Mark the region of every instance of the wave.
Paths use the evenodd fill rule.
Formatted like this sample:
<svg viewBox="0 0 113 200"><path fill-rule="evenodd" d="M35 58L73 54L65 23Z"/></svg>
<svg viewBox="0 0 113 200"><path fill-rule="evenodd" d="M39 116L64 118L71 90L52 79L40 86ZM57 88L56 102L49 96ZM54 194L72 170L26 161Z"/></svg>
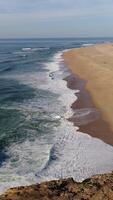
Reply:
<svg viewBox="0 0 113 200"><path fill-rule="evenodd" d="M56 53L53 57L50 62L46 63L45 64L46 69L48 70L46 80L47 78L47 84L45 85L46 84L39 86L43 89L51 91L59 95L58 101L59 101L60 109L61 109L60 114L65 118L72 117L70 116L74 113L73 112L71 108L71 104L76 100L77 100L77 96L75 96L75 91L71 90L68 88L67 87L67 82L64 80L63 80L66 76L70 75L70 73L67 69L65 72L65 67L63 63L63 57L62 59L63 51L59 51L61 52ZM58 102L56 109L58 109Z"/></svg>
<svg viewBox="0 0 113 200"><path fill-rule="evenodd" d="M48 140L50 140L50 138L46 139L48 138L39 137L41 138L35 139L35 141L31 141L27 140L23 143L16 144L16 143L9 147L8 150L8 155L9 159L7 159L7 162L4 162L0 169L0 193L2 193L9 188L18 186L27 185L33 184L38 182L37 181L35 175L37 168L40 169L40 165L41 166L46 162L48 158L49 150L51 146L52 145L48 144Z"/></svg>
<svg viewBox="0 0 113 200"><path fill-rule="evenodd" d="M48 180L58 179L62 178L73 177L77 181L81 181L90 176L100 173L109 172L113 170L113 148L99 140L93 138L86 134L81 133L78 131L79 127L74 127L71 122L65 120L73 115L77 118L79 117L83 118L90 115L90 113L95 111L84 110L84 115L80 109L75 115L71 108L71 104L78 98L74 95L76 91L67 88L67 82L62 79L71 73L64 67L63 63L62 54L64 52L59 52L52 58L50 62L44 64L47 70L42 79L42 74L34 73L29 76L23 75L20 81L24 81L28 84L32 85L33 88L42 89L51 93L48 93L48 98L44 98L40 99L39 96L30 102L25 102L19 107L24 110L28 109L29 113L29 118L33 111L37 114L37 109L41 109L39 107L43 108L43 113L47 112L51 113L49 119L52 121L59 120L59 124L53 128L53 133L42 135L37 139L30 141L26 140L23 144L15 144L11 146L8 149L7 153L10 159L0 168L0 175L3 180L1 183L0 190L3 192L4 189L15 186L31 184L36 182L40 182ZM33 116L32 120L35 121L35 116ZM54 78L52 80L50 73ZM14 163L13 163L11 159L14 159ZM29 130L30 132L35 130ZM25 76L27 78L25 81Z"/></svg>
<svg viewBox="0 0 113 200"><path fill-rule="evenodd" d="M22 49L18 51L14 51L12 54L17 55L21 57L27 57L27 55L35 52L42 51L49 50L49 48L42 48L44 47L40 48L42 47L38 48L33 48L27 47L29 48L24 47L26 48L22 48Z"/></svg>
<svg viewBox="0 0 113 200"><path fill-rule="evenodd" d="M6 64L9 63L7 64L14 62L12 61L16 61L12 59L8 60L4 60L0 61L0 64Z"/></svg>
<svg viewBox="0 0 113 200"><path fill-rule="evenodd" d="M0 72L5 72L10 71L14 68L12 67L5 67L4 69L0 69Z"/></svg>
<svg viewBox="0 0 113 200"><path fill-rule="evenodd" d="M25 82L24 83L32 85L33 88L36 87L38 92L41 89L45 92L40 95L41 98L39 98L39 92L37 95L32 101L24 101L24 105L19 103L17 108L24 113L25 113L27 126L23 126L28 129L31 123L35 127L42 129L43 122L44 124L44 128L45 134L34 132L33 133L30 131L35 131L35 129L29 129L28 135L32 135L32 142L26 140L26 141L19 144L12 145L6 149L6 153L9 159L4 164L0 169L0 176L3 180L0 187L1 192L6 189L10 187L29 184L34 184L32 183L37 182L37 178L34 174L44 166L47 161L49 156L49 152L51 148L54 143L55 134L58 134L54 131L56 131L60 125L61 121L68 117L72 115L72 111L70 107L71 103L76 100L75 92L67 88L67 82L61 79L65 74L61 68L60 64L62 61L62 51L53 57L49 63L45 63L45 69L48 69L42 74L38 73L30 74L31 78L29 80L29 76L25 77L20 77L20 83ZM53 81L49 75L52 72L54 72L54 79ZM41 79L43 75L43 81L38 78L41 74ZM34 137L38 134L41 137ZM15 104L12 108L14 108L17 104ZM37 124L38 120L40 122ZM4 180L8 180L7 182ZM15 179L15 181L12 180Z"/></svg>
<svg viewBox="0 0 113 200"><path fill-rule="evenodd" d="M95 44L93 43L89 43L91 44L87 43L82 45L84 47L93 46Z"/></svg>
<svg viewBox="0 0 113 200"><path fill-rule="evenodd" d="M48 81L47 88L54 91L59 93L60 95L59 99L62 105L66 107L65 113L61 119L61 125L56 128L55 132L56 138L53 146L50 151L49 159L44 167L36 174L37 180L39 182L52 180L73 177L73 179L80 182L93 175L98 174L110 172L113 170L113 159L112 161L113 153L113 147L104 143L104 142L98 139L92 137L84 133L79 132L79 127L74 127L72 123L66 120L68 116L69 117L73 115L77 120L81 121L81 123L86 123L90 120L92 120L92 115L95 119L99 117L98 110L91 108L76 110L74 114L70 106L78 98L73 94L76 92L67 88L67 83L63 80L57 80L54 74L59 70L64 69L60 65L62 62L62 51L54 56L53 62L46 63L47 69L49 69L48 76L50 81L50 85ZM54 75L54 79L51 79L51 76L49 77L50 74Z"/></svg>
<svg viewBox="0 0 113 200"><path fill-rule="evenodd" d="M1 59L0 64L11 64L9 63L13 64L12 63L20 61L20 58L18 58L25 55L21 55L19 52L19 55L14 57L10 59L2 60Z"/></svg>
<svg viewBox="0 0 113 200"><path fill-rule="evenodd" d="M110 172L113 170L113 147L109 145L106 144L100 140L92 137L84 133L82 133L78 131L68 122L62 122L62 126L59 128L63 130L61 135L61 130L56 130L60 132L60 133L55 143L51 149L49 159L47 163L43 169L36 174L37 180L39 182L58 179L66 178L71 177L76 181L80 182L91 176L96 174L100 174Z"/></svg>
<svg viewBox="0 0 113 200"><path fill-rule="evenodd" d="M22 48L22 51L27 52L33 52L41 50L41 51L44 50L48 50L50 48L39 47L41 48Z"/></svg>

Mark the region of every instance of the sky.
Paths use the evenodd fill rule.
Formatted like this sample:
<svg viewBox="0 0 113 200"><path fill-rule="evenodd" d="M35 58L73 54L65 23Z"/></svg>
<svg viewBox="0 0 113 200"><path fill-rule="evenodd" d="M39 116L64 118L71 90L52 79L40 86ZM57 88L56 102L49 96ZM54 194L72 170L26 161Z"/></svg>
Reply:
<svg viewBox="0 0 113 200"><path fill-rule="evenodd" d="M0 0L0 38L29 38L34 37L32 38L45 37L113 37L113 0Z"/></svg>

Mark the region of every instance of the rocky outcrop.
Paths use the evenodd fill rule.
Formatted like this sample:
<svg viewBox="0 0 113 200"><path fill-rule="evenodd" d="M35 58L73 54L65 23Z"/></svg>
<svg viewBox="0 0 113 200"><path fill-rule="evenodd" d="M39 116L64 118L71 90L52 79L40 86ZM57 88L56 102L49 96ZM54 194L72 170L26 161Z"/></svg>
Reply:
<svg viewBox="0 0 113 200"><path fill-rule="evenodd" d="M45 182L43 183L30 186L14 188L8 190L4 195L0 196L0 200L109 200L113 200L113 173L109 174L101 175L98 175L93 177L86 180L81 183L79 183L75 182L72 178L55 181Z"/></svg>

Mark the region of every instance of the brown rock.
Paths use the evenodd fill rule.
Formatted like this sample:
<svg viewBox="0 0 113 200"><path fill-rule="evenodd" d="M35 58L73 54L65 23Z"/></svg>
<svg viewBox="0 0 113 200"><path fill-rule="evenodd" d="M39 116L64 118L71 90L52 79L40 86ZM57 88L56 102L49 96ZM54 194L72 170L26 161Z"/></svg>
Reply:
<svg viewBox="0 0 113 200"><path fill-rule="evenodd" d="M79 183L75 182L72 178L60 180L52 181L34 185L9 189L4 195L0 196L0 200L109 200L113 200L113 173L109 174L101 175L98 175L93 177L86 180L81 183Z"/></svg>

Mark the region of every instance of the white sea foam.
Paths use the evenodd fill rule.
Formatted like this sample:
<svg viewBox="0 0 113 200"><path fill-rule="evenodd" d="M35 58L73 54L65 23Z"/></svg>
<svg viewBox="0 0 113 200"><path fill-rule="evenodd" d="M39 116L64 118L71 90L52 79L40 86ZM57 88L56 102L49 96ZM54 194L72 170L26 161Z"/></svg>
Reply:
<svg viewBox="0 0 113 200"><path fill-rule="evenodd" d="M37 182L37 180L35 174L37 170L38 169L46 163L48 159L50 149L52 145L52 140L51 136L48 135L48 138L43 136L38 138L33 141L26 140L26 141L20 144L15 144L11 145L8 149L7 155L9 156L9 160L8 158L0 168L0 193L4 192L7 189L11 187L14 187L23 185L27 185L32 184ZM51 140L51 145L50 143Z"/></svg>
<svg viewBox="0 0 113 200"><path fill-rule="evenodd" d="M31 48L22 48L22 51L31 51L33 49Z"/></svg>
<svg viewBox="0 0 113 200"><path fill-rule="evenodd" d="M28 100L21 104L14 104L6 109L17 109L23 112L26 116L26 120L28 120L32 117L31 115L41 111L48 112L47 118L53 121L57 120L58 121L65 117L67 117L72 114L70 111L70 105L75 99L74 91L69 90L66 85L66 82L61 78L65 77L63 73L60 69L59 62L62 62L61 54L57 53L49 63L45 63L45 66L48 71L46 74L42 72L29 74L26 77L26 74L20 74L11 78L18 80L20 83L27 84L34 88L47 90L55 93L60 97L52 101L53 96L50 100L41 99L37 97L29 101ZM11 145L7 150L7 154L9 158L0 169L1 184L0 188L0 192L2 192L8 188L21 185L26 185L31 184L36 182L37 178L35 174L38 170L44 166L49 158L49 152L52 146L53 142L53 136L55 133L56 127L54 127L54 134L47 134L46 137L39 138L32 142L28 141L28 140L20 144ZM55 77L53 81L50 76L49 78L49 74L54 71L54 75ZM70 97L68 96L70 92ZM39 115L38 118L39 120Z"/></svg>
<svg viewBox="0 0 113 200"><path fill-rule="evenodd" d="M27 140L25 143L13 145L8 149L9 156L15 159L19 156L18 163L15 162L16 166L12 165L11 160L7 162L0 168L2 176L1 179L2 179L0 189L2 191L10 187L21 185L26 185L47 180L57 179L61 178L72 177L77 181L81 181L93 175L113 171L113 147L110 146L98 139L93 138L86 134L78 132L79 127L74 127L72 123L66 120L66 118L71 117L74 111L71 109L71 105L77 98L74 94L79 91L70 90L67 86L67 82L62 79L67 75L69 75L68 71L64 72L63 68L62 51L61 53L56 54L51 61L44 64L48 71L44 77L44 81L40 82L40 78L38 77L38 73L31 75L30 80L28 76L26 80L20 78L20 80L29 84L33 87L51 91L60 96L54 101L49 103L45 101L37 102L40 101L35 99L31 102L24 102L24 105L19 105L20 109L28 109L28 111L37 112L37 109L39 109L39 105L45 110L51 113L53 113L52 118L61 122L59 126L54 128L54 137L47 136L51 138L40 138L37 140L31 142ZM9 181L5 181L5 176L9 177ZM89 111L84 114L88 115ZM83 117L82 113L78 113L82 116ZM37 84L38 82L42 84Z"/></svg>
<svg viewBox="0 0 113 200"><path fill-rule="evenodd" d="M16 104L14 104L6 109L17 109L21 111L27 115L26 120L32 117L32 112L33 115L39 111L44 111L48 112L47 120L49 117L51 121L58 121L66 117L71 116L72 112L70 108L70 104L74 101L76 97L75 98L74 92L67 88L66 83L62 78L64 76L63 71L60 70L59 62L62 62L61 53L55 56L50 63L44 64L48 70L45 77L41 72L41 77L40 74L31 74L29 79L28 75L27 78L23 75L18 75L14 77L22 83L28 84L34 88L43 89L48 91L53 92L59 96L56 100L51 101L47 100L48 101L36 97L30 101L25 101L24 104L18 104L18 108ZM36 173L39 169L44 167L49 158L49 153L51 148L54 143L54 137L56 133L57 127L54 127L54 134L47 134L46 136L36 139L32 142L28 140L20 144L11 145L6 152L9 158L0 169L1 184L0 188L0 192L2 192L8 188L21 185L26 185L34 183L37 181ZM49 78L49 73L53 72L54 71L56 76L53 81L50 76ZM38 108L41 107L41 109ZM50 66L50 71L49 69ZM70 98L69 96L70 93ZM39 115L38 118L39 120Z"/></svg>
<svg viewBox="0 0 113 200"><path fill-rule="evenodd" d="M76 111L73 116L74 117L72 117L77 126L84 125L89 123L100 118L100 114L97 109L93 108L82 108L80 109L76 109Z"/></svg>
<svg viewBox="0 0 113 200"><path fill-rule="evenodd" d="M79 90L73 91L75 90L69 90L71 89L67 88L67 82L64 80L63 79L66 75L70 75L70 73L68 72L65 74L63 70L61 70L61 67L63 60L62 56L63 52L58 52L53 58L51 62L45 63L46 67L49 71L47 73L47 78L46 76L47 84L40 85L40 88L45 89L51 91L52 91L57 94L59 94L59 98L58 99L62 106L65 107L66 111L63 117L68 118L69 116L70 118L73 113L72 109L70 107L72 103L76 100L77 100L77 98L74 94L79 92ZM52 77L49 75L52 74Z"/></svg>
<svg viewBox="0 0 113 200"><path fill-rule="evenodd" d="M66 112L63 117L61 121L61 125L56 129L56 139L52 148L51 148L49 160L45 166L41 171L37 173L37 179L39 183L46 180L50 180L69 177L73 177L77 181L81 181L93 175L102 173L111 172L113 169L113 159L112 161L113 153L113 147L104 143L100 139L93 138L86 134L78 131L79 129L78 127L74 127L71 122L69 122L64 118L69 117L74 113L69 106L78 98L74 95L74 91L67 88L66 86L66 82L62 80L52 79L49 77L49 73L55 72L59 71L60 67L59 62L63 62L61 58L62 53L58 53L54 58L54 62L46 63L46 65L49 70L48 75L49 79L46 89L51 90L55 92L60 94L59 99L62 105L66 106ZM85 116L95 112L96 111L87 109L85 111ZM84 117L84 113L79 113L80 117ZM75 111L75 115L77 115L76 113ZM59 72L62 73L62 71Z"/></svg>
<svg viewBox="0 0 113 200"><path fill-rule="evenodd" d="M95 44L91 43L90 44L88 43L81 45L84 47L93 46Z"/></svg>
<svg viewBox="0 0 113 200"><path fill-rule="evenodd" d="M58 135L56 139L56 141L52 148L50 152L50 156L49 160L42 171L40 171L37 175L38 182L41 182L46 180L50 180L63 178L72 177L77 181L82 181L87 178L93 175L109 172L113 171L113 147L110 147L112 146L106 144L100 140L95 138L93 138L86 134L77 131L75 127L73 127L71 123L63 120L61 125L58 129L56 134Z"/></svg>
<svg viewBox="0 0 113 200"><path fill-rule="evenodd" d="M25 47L20 50L16 51L15 51L11 54L17 55L22 57L26 57L27 55L35 52L49 50L49 48L47 48L41 47L37 48Z"/></svg>
<svg viewBox="0 0 113 200"><path fill-rule="evenodd" d="M41 50L41 51L50 49L48 48L41 47L37 48L22 48L22 51L29 52L33 52Z"/></svg>

